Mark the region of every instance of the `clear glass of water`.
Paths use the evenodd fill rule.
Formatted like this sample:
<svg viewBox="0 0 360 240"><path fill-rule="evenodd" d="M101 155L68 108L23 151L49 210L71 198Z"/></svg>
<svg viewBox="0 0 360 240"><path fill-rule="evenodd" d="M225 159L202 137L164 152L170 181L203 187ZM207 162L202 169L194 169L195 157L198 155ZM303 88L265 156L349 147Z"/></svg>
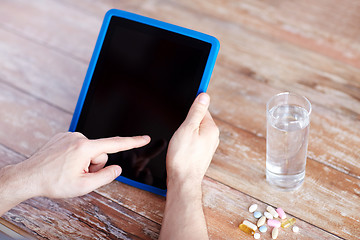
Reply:
<svg viewBox="0 0 360 240"><path fill-rule="evenodd" d="M308 141L311 109L311 104L307 98L287 92L274 95L267 103L267 126L266 149L266 179L271 185L280 190L287 191L292 191L298 189L304 182Z"/></svg>

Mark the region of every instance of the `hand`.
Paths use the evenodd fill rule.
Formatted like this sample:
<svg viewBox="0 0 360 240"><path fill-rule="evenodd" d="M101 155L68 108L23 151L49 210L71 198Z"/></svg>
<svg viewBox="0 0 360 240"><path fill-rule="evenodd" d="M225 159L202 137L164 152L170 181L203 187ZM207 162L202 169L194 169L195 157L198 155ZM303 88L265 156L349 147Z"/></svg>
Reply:
<svg viewBox="0 0 360 240"><path fill-rule="evenodd" d="M62 198L73 197L86 194L94 190L99 187L109 183L121 174L121 167L114 165L108 166L104 168L108 158L107 153L113 153L143 146L150 142L150 137L146 136L128 137L117 137L94 140L88 140L85 136L80 133L69 133L57 134L44 146L40 150L27 160L16 165L17 173L19 177L24 179L27 186L34 196L44 196L52 198Z"/></svg>
<svg viewBox="0 0 360 240"><path fill-rule="evenodd" d="M187 118L175 133L170 141L167 156L167 165L168 187L166 205L159 239L208 239L205 217L202 208L202 199L201 182L208 168L214 153L219 143L219 130L213 120L208 110L210 99L206 93L201 93L195 100L189 111Z"/></svg>
<svg viewBox="0 0 360 240"><path fill-rule="evenodd" d="M201 182L209 166L214 153L219 143L219 131L208 110L210 99L209 95L205 93L201 93L195 100L189 111L187 117L183 123L175 133L170 141L167 156L167 165L168 183L171 181L183 183L188 181L192 184L196 184L201 185Z"/></svg>

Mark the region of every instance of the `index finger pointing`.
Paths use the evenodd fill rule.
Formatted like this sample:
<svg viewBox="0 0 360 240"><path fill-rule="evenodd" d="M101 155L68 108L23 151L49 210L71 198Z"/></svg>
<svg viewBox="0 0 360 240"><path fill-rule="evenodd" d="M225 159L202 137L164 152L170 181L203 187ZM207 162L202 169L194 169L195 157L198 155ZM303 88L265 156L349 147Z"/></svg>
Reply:
<svg viewBox="0 0 360 240"><path fill-rule="evenodd" d="M133 137L115 137L98 139L89 141L89 148L92 153L92 155L98 155L101 153L114 153L144 146L150 142L150 137L148 136L137 136Z"/></svg>

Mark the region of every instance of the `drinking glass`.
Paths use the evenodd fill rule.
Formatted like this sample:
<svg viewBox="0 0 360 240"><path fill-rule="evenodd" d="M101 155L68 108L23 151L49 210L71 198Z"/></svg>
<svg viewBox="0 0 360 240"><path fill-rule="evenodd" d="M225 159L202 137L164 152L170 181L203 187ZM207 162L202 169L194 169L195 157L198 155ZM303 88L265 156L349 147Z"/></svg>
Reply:
<svg viewBox="0 0 360 240"><path fill-rule="evenodd" d="M307 98L288 92L274 95L267 103L267 126L266 149L266 179L271 185L280 190L291 191L298 189L304 182L308 141L311 109L311 104Z"/></svg>

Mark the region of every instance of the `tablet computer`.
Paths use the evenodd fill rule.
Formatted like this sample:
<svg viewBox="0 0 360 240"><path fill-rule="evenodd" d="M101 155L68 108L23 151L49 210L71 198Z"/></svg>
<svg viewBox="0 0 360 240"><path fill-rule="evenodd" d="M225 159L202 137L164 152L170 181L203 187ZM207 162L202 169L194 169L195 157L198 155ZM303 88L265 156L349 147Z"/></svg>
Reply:
<svg viewBox="0 0 360 240"><path fill-rule="evenodd" d="M184 120L192 103L198 94L206 91L219 49L219 43L217 39L211 36L195 31L132 13L113 9L106 13L87 72L73 116L69 131L75 131L80 132L90 139L118 136L127 136L148 135L152 138L149 144L140 148L109 155L108 164L119 164L122 168L122 173L117 180L142 189L161 195L166 196L166 166L165 162L168 143L176 130Z"/></svg>

